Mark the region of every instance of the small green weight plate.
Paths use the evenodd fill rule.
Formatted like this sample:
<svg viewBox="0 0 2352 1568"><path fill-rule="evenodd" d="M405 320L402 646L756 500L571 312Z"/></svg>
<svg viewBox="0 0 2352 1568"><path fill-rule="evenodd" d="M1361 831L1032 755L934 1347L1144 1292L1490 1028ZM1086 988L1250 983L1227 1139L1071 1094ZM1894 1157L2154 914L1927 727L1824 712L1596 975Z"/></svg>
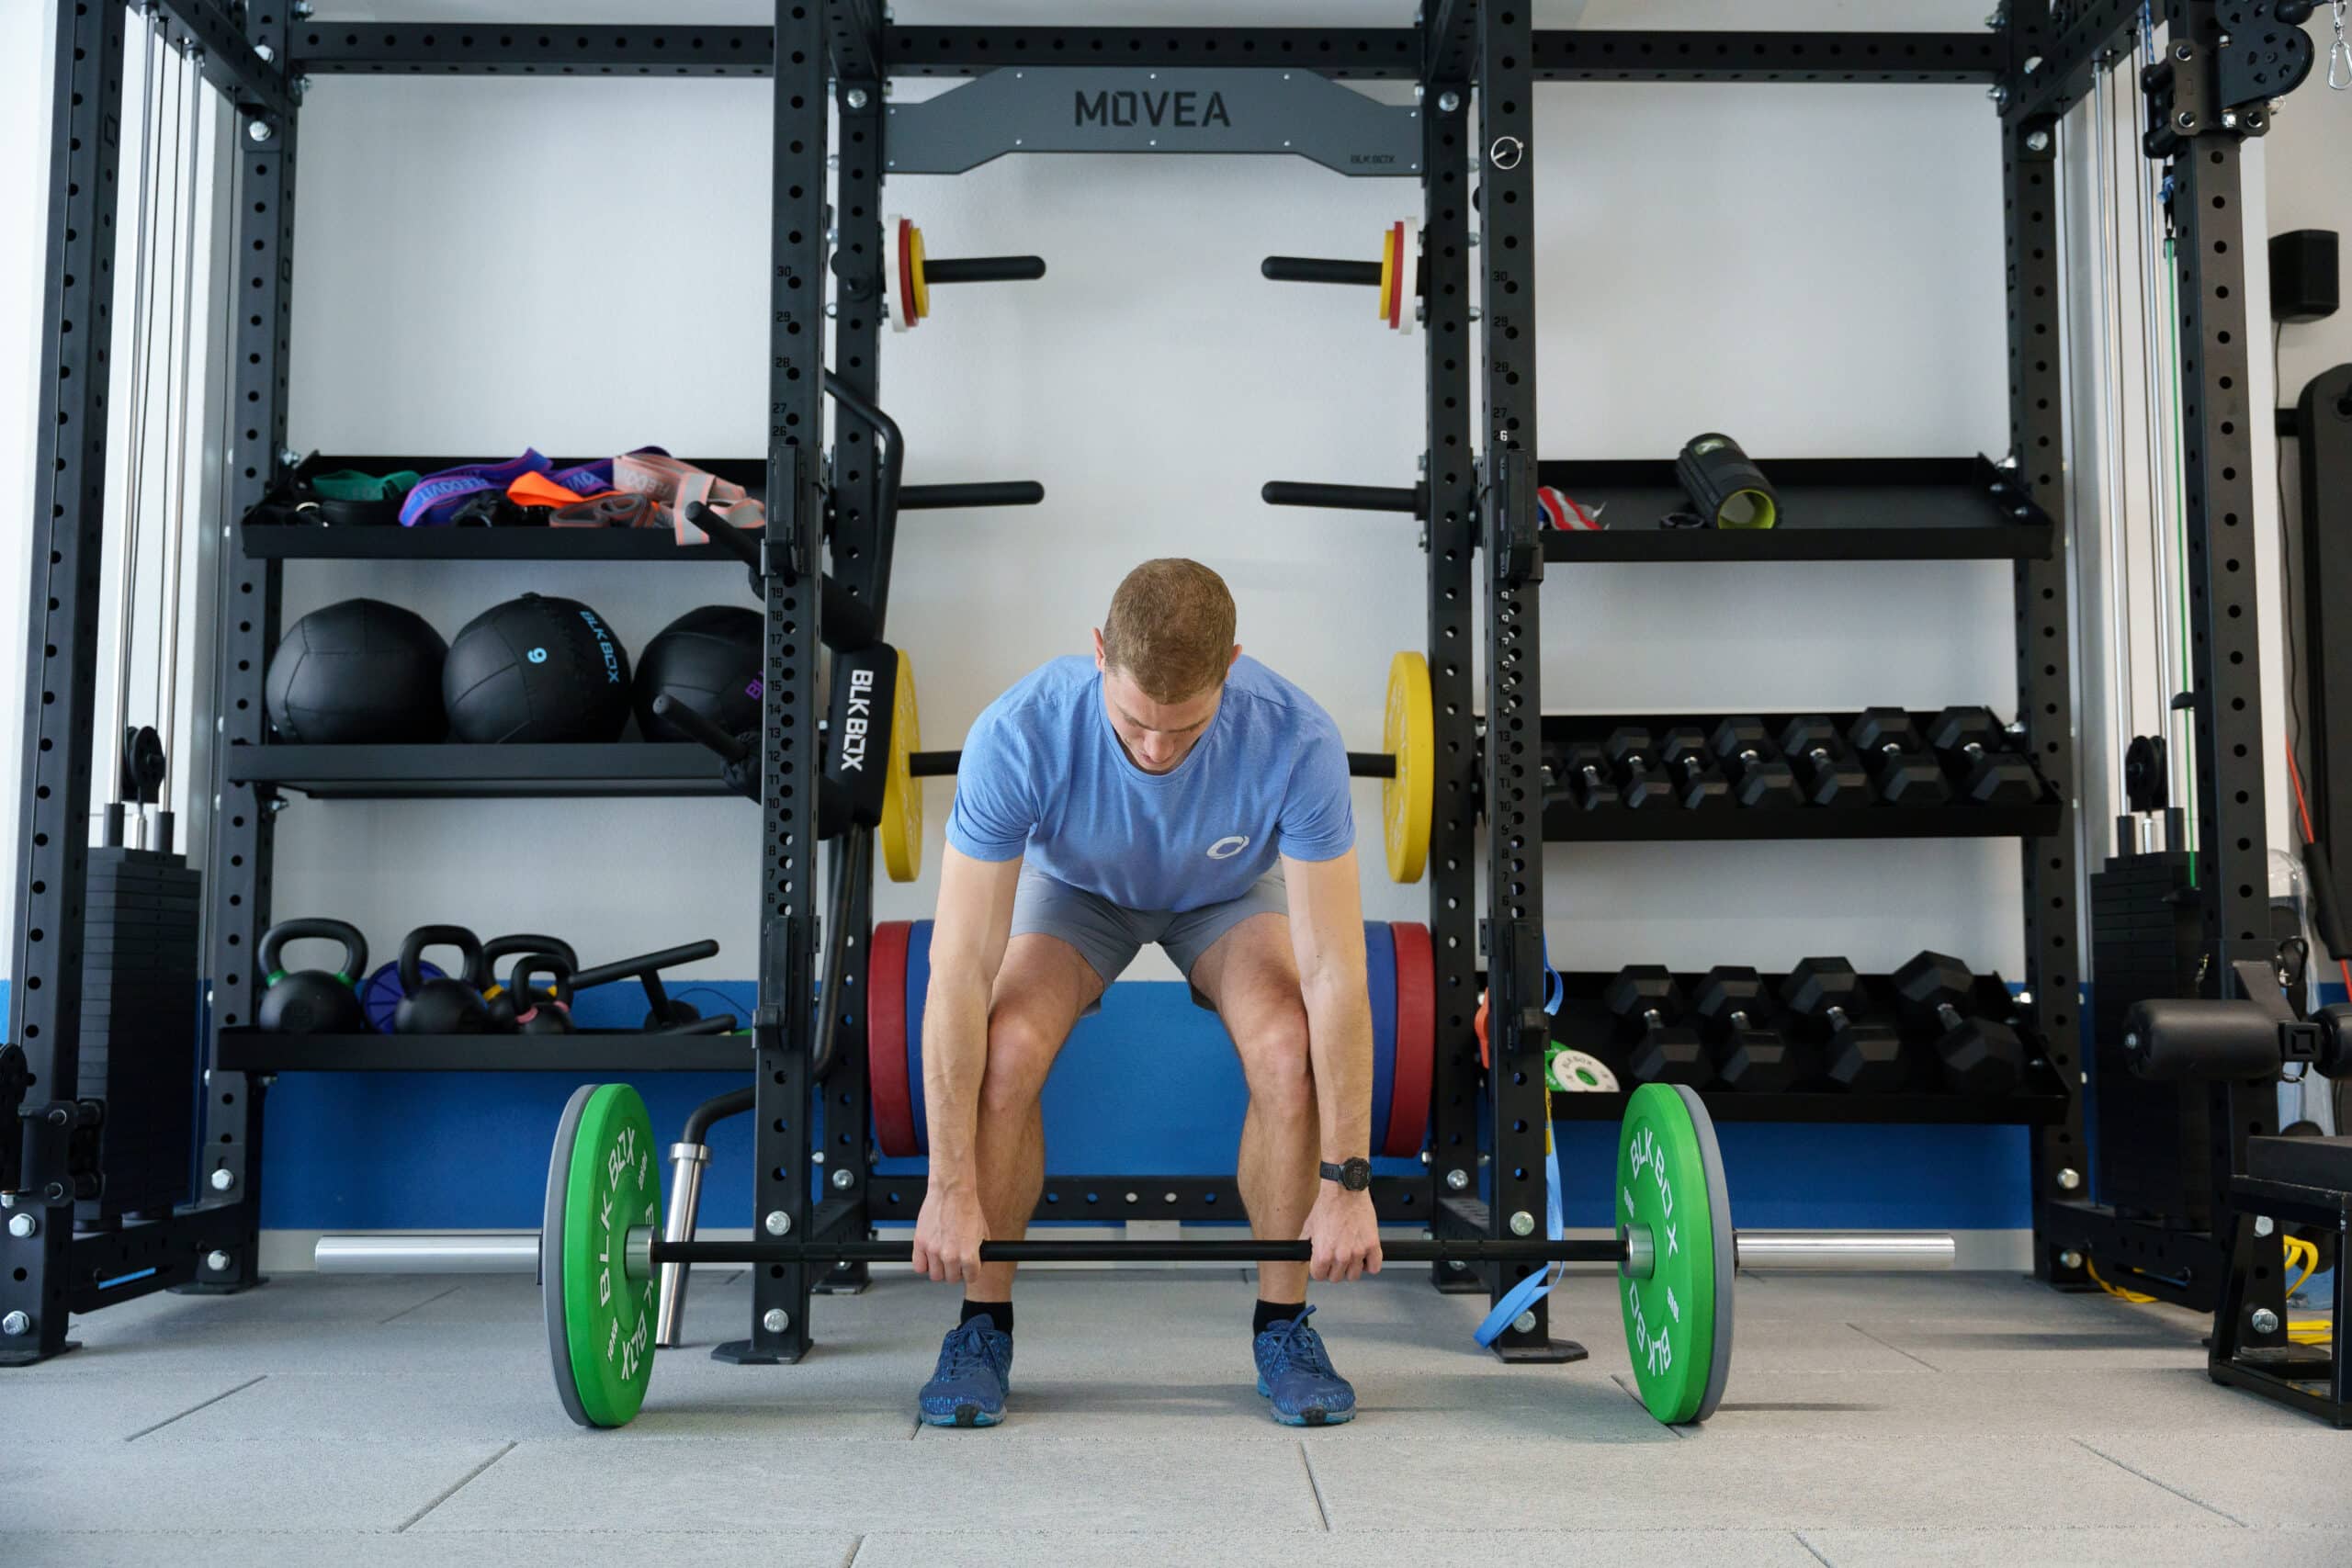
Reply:
<svg viewBox="0 0 2352 1568"><path fill-rule="evenodd" d="M582 1425L610 1427L627 1424L639 1412L650 1379L656 1286L653 1276L632 1280L625 1273L627 1232L635 1225L661 1229L661 1190L650 1118L640 1097L628 1085L583 1086L568 1104L553 1154L542 1243L543 1287L556 1380L568 1413Z"/></svg>
<svg viewBox="0 0 2352 1568"><path fill-rule="evenodd" d="M1618 1235L1646 1229L1652 1239L1654 1262L1646 1279L1624 1271L1623 1309L1633 1369L1643 1402L1655 1417L1671 1426L1701 1421L1712 1414L1720 1401L1730 1359L1735 1245L1720 1151L1709 1115L1698 1096L1685 1086L1652 1083L1634 1090L1623 1123L1617 1177Z"/></svg>

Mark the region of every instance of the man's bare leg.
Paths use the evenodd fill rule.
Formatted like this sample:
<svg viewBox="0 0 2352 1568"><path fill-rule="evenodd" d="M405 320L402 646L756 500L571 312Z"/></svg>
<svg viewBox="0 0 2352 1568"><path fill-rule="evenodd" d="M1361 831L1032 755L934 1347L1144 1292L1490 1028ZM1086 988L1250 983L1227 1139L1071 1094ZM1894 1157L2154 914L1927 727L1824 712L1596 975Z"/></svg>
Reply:
<svg viewBox="0 0 2352 1568"><path fill-rule="evenodd" d="M1239 1055L1250 1096L1238 1157L1238 1183L1256 1237L1289 1241L1298 1240L1317 1195L1320 1134L1309 1050L1308 1025L1286 915L1266 911L1243 920L1214 942L1194 965L1191 980L1216 1005ZM1269 1303L1304 1303L1308 1279L1306 1263L1268 1262L1259 1265L1259 1296Z"/></svg>
<svg viewBox="0 0 2352 1568"><path fill-rule="evenodd" d="M1011 938L994 985L989 1016L988 1061L980 1089L975 1152L979 1195L990 1239L1012 1240L1023 1237L1044 1188L1045 1153L1040 1096L1051 1066L1079 1017L1102 992L1102 981L1075 947L1056 937L1029 932ZM983 1264L966 1290L968 1300L1008 1302L1016 1265Z"/></svg>

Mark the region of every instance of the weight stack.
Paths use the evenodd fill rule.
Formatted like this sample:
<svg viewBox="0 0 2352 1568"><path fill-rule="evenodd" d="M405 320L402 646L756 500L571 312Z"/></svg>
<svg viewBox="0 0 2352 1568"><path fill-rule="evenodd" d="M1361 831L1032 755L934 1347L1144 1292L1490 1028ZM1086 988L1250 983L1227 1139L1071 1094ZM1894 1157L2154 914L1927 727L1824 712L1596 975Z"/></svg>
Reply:
<svg viewBox="0 0 2352 1568"><path fill-rule="evenodd" d="M108 1227L127 1214L168 1211L189 1197L201 1010L199 874L177 856L119 848L97 848L89 852L78 1095L105 1105L97 1133L104 1185L96 1198L76 1201L75 1221L82 1228Z"/></svg>
<svg viewBox="0 0 2352 1568"><path fill-rule="evenodd" d="M2211 995L2200 983L2201 917L2184 853L2113 857L2091 880L2096 1159L2097 1200L2128 1214L2162 1219L2195 1230L2211 1223L2212 1085L2146 1081L2133 1075L2120 1050L2126 1014L2141 999Z"/></svg>

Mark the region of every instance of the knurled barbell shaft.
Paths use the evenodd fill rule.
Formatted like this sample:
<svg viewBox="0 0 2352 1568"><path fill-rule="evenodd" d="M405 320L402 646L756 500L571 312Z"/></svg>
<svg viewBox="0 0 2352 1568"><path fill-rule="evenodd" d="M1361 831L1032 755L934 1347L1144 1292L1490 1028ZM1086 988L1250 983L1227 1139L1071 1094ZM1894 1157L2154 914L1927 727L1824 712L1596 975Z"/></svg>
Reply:
<svg viewBox="0 0 2352 1568"><path fill-rule="evenodd" d="M540 1239L536 1234L513 1235L325 1235L317 1242L313 1260L320 1272L408 1274L435 1272L533 1273L538 1268ZM1954 1267L1957 1244L1949 1233L1736 1232L1736 1259L1743 1268L1798 1269L1941 1270ZM1309 1256L1306 1243L1235 1241L1146 1244L1055 1242L983 1243L984 1258L1012 1255L1028 1261L1250 1261L1278 1258L1304 1260ZM1585 1238L1555 1243L1539 1239L1383 1240L1384 1259L1390 1261L1535 1261L1555 1258L1617 1264L1630 1250L1638 1276L1653 1239L1636 1231L1626 1247L1612 1238ZM908 1243L859 1240L819 1243L710 1242L661 1244L660 1260L687 1262L907 1261L911 1252ZM650 1272L655 1258L650 1229L636 1226L628 1238L632 1271Z"/></svg>

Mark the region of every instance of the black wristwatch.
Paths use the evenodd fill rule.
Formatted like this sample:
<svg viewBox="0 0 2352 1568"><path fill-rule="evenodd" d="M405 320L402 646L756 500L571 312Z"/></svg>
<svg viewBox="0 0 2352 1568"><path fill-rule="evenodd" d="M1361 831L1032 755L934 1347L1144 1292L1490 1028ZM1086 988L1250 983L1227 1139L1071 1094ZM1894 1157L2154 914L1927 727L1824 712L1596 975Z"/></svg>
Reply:
<svg viewBox="0 0 2352 1568"><path fill-rule="evenodd" d="M1359 1192L1367 1190L1371 1181L1372 1172L1369 1159L1354 1156L1342 1164L1320 1163L1319 1171L1322 1179L1337 1182L1346 1191Z"/></svg>

